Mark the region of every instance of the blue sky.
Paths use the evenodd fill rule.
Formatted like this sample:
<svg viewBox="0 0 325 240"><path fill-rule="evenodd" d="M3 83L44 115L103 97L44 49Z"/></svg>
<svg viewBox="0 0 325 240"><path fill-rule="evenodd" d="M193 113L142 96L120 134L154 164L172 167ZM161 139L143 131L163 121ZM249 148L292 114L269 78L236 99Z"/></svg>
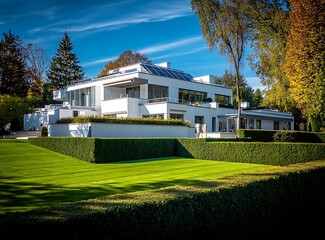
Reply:
<svg viewBox="0 0 325 240"><path fill-rule="evenodd" d="M45 0L38 1L34 0L0 0L0 33L6 33L10 30L21 38L24 42L37 44L44 48L50 59L54 56L65 31L67 31L74 47L73 52L77 54L80 64L84 68L85 76L92 78L96 77L108 61L117 59L118 55L127 50L137 51L147 56L155 63L170 61L173 68L179 69L189 73L196 77L210 74L220 76L227 70L232 71L233 69L227 61L226 57L219 54L217 50L210 52L202 35L199 19L191 9L190 0L122 0L118 1L102 0L80 0L76 1L68 0ZM247 61L242 73L252 88L260 87L261 84L254 71L251 71Z"/></svg>

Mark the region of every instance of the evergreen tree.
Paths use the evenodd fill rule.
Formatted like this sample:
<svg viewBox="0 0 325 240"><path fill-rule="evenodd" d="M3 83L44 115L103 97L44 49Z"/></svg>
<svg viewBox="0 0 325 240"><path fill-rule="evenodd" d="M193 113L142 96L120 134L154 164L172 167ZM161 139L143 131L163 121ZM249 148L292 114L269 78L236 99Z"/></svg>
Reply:
<svg viewBox="0 0 325 240"><path fill-rule="evenodd" d="M31 73L27 65L27 54L26 49L22 41L18 36L13 34L9 30L9 34L3 33L4 38L0 42L0 94L6 94L15 95L21 97L26 97L30 77Z"/></svg>
<svg viewBox="0 0 325 240"><path fill-rule="evenodd" d="M78 65L79 61L76 55L72 52L73 48L72 43L66 31L63 38L58 47L57 52L50 65L49 71L47 72L47 76L51 83L53 87L58 88L62 88L68 85L73 84L79 80L83 79L84 75L84 72L82 67Z"/></svg>

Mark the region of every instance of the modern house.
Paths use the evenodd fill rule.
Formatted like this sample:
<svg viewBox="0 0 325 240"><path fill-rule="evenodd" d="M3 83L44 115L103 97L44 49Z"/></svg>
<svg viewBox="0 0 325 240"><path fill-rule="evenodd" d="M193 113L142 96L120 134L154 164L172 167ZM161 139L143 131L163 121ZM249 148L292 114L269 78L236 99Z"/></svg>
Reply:
<svg viewBox="0 0 325 240"><path fill-rule="evenodd" d="M58 119L67 117L86 116L111 116L119 118L130 117L137 118L154 117L166 119L171 118L176 118L190 121L192 127L199 126L203 124L208 133L225 132L236 132L237 110L228 106L232 103L233 98L231 89L223 86L214 84L214 76L210 75L195 77L180 70L172 68L169 62L158 64L140 63L109 71L108 76L94 79L87 79L58 90L53 93L54 100L63 102L62 104L49 106L45 108L24 116L24 130L39 129L43 125L55 124ZM249 109L243 105L241 114L242 118L241 124L242 128L277 130L282 129L293 129L294 118L292 114L268 109Z"/></svg>

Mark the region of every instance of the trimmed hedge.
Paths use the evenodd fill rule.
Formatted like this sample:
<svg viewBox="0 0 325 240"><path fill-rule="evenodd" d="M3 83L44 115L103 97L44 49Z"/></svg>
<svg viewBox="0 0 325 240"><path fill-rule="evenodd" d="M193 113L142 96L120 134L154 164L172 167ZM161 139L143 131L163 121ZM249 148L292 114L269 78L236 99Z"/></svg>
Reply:
<svg viewBox="0 0 325 240"><path fill-rule="evenodd" d="M40 137L38 138L28 138L29 143L54 151L82 160L89 162L94 163L96 158L95 155L95 138L71 137Z"/></svg>
<svg viewBox="0 0 325 240"><path fill-rule="evenodd" d="M42 147L92 163L103 163L119 161L161 157L178 156L188 158L192 158L223 161L277 165L286 165L324 159L325 148L325 144L305 143L287 143L283 142L275 143L251 142L213 141L213 139L196 138L162 139L158 138L148 139L135 139L103 138L49 137L44 138L32 138L28 139L30 143Z"/></svg>
<svg viewBox="0 0 325 240"><path fill-rule="evenodd" d="M120 139L116 138L108 139L93 138L73 137L47 137L45 138L29 138L28 141L32 144L42 147L92 163L103 163L128 160L132 160L148 158L166 157L175 155L175 139L161 139L157 138L151 139Z"/></svg>
<svg viewBox="0 0 325 240"><path fill-rule="evenodd" d="M253 141L256 142L272 142L274 139L274 134L280 131L283 132L290 132L291 136L293 137L292 142L297 142L318 143L325 143L325 133L319 132L307 132L297 131L281 130L275 131L277 130L268 130L244 129L240 129L236 131L239 138L249 138Z"/></svg>
<svg viewBox="0 0 325 240"><path fill-rule="evenodd" d="M170 119L164 120L166 119L152 118L130 118L132 117L124 118L107 117L93 116L86 116L84 117L74 117L62 118L57 121L58 124L63 123L86 123L90 122L103 123L108 123L129 124L141 124L162 125L178 125L189 126L191 122L180 120L182 119Z"/></svg>
<svg viewBox="0 0 325 240"><path fill-rule="evenodd" d="M175 139L162 139L158 138L150 139L105 139L95 138L95 163L102 163L119 161L128 160L132 160L148 158L166 157L175 155Z"/></svg>
<svg viewBox="0 0 325 240"><path fill-rule="evenodd" d="M0 230L3 235L15 239L110 239L114 240L121 239L164 239L168 240L197 239L263 239L298 238L315 239L323 234L322 220L325 212L325 165L322 161L267 170L263 172L259 172L204 182L189 186L176 186L154 190L111 196L64 205L60 207L37 210L23 213L12 213L0 217Z"/></svg>
<svg viewBox="0 0 325 240"><path fill-rule="evenodd" d="M301 163L311 161L325 159L325 144L301 143L274 143L252 142L206 142L205 139L177 139L176 144L176 155L181 157L202 159L224 161L235 162L250 163L274 165L285 165L297 163Z"/></svg>

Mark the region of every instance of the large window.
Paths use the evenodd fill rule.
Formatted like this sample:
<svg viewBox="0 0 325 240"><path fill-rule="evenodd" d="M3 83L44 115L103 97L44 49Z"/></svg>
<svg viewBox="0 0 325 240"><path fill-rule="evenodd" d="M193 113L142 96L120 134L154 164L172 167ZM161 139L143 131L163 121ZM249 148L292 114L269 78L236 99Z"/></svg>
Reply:
<svg viewBox="0 0 325 240"><path fill-rule="evenodd" d="M90 87L86 88L69 91L66 94L66 101L72 106L84 106L88 107L95 106L95 87Z"/></svg>
<svg viewBox="0 0 325 240"><path fill-rule="evenodd" d="M196 91L192 90L184 89L179 89L179 102L182 103L186 103L203 102L207 97L207 93L205 92Z"/></svg>
<svg viewBox="0 0 325 240"><path fill-rule="evenodd" d="M148 84L148 99L163 98L169 97L168 96L168 87L164 86Z"/></svg>
<svg viewBox="0 0 325 240"><path fill-rule="evenodd" d="M140 86L138 86L134 87L126 88L126 93L128 97L136 98L140 98Z"/></svg>
<svg viewBox="0 0 325 240"><path fill-rule="evenodd" d="M230 96L215 94L215 101L221 104L222 105L226 105L227 107L230 103Z"/></svg>

